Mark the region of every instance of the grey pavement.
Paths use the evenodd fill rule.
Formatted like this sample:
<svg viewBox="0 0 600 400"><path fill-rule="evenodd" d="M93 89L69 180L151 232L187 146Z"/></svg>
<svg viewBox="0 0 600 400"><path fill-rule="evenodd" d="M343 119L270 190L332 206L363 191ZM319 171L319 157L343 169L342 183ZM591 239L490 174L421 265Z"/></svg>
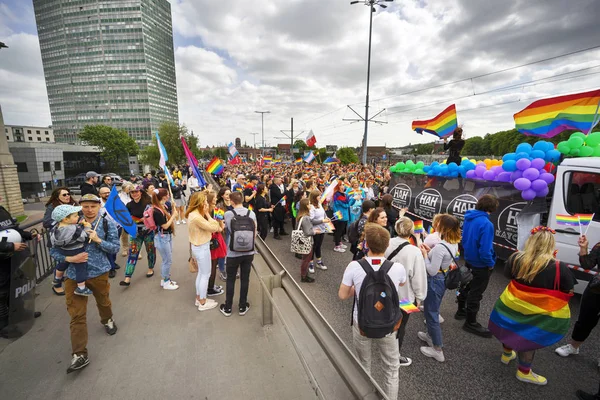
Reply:
<svg viewBox="0 0 600 400"><path fill-rule="evenodd" d="M180 285L179 291L165 291L159 287L160 257L153 278L145 278L147 256L139 262L130 287L124 288L117 284L123 277L123 267L112 281L111 298L118 331L115 336L108 336L100 322L93 297L89 299L88 310L89 349L90 364L83 370L67 375L66 370L70 361L69 321L64 298L52 294L47 279L38 287L37 310L42 311L42 316L36 320L32 330L14 342L0 339L0 398L10 400L31 399L180 399L315 399L315 393L288 336L276 314L272 326L262 327L259 286L256 275L252 274L249 297L251 308L246 316L233 315L227 319L216 309L200 312L193 306L195 295L195 275L188 272L187 226L179 225L175 239L173 277ZM126 259L119 256L117 262L124 267ZM239 293L239 280L234 304ZM215 300L224 301L223 294Z"/></svg>
<svg viewBox="0 0 600 400"><path fill-rule="evenodd" d="M402 354L413 359L413 364L400 370L400 399L513 399L517 398L540 399L575 399L575 390L580 389L595 393L599 387L598 360L600 356L600 328L596 328L581 349L579 355L564 359L553 353L556 346L539 350L536 354L532 369L548 379L548 384L543 387L522 383L515 379L516 367L514 360L508 367L500 362L502 347L495 338L487 339L477 337L462 330L462 322L453 319L456 308L454 292L446 291L440 314L446 319L442 325L446 362L440 363L421 354L419 347L425 345L417 337L417 331L426 331L421 313L411 315L407 328ZM273 240L272 232L265 241L342 339L352 349L350 320L352 301L339 301L337 294L344 270L352 257L350 252L338 253L333 251L333 236L326 236L323 245L323 261L330 268L326 271L315 270L315 284L300 283L300 262L290 251L290 238L285 235L281 241ZM508 283L499 265L493 275L483 300L479 320L483 325L487 325L488 318L495 302ZM572 326L577 317L579 306L579 296L574 296L571 302ZM376 366L371 374L379 381L381 366ZM292 232L289 221L286 225L287 233Z"/></svg>

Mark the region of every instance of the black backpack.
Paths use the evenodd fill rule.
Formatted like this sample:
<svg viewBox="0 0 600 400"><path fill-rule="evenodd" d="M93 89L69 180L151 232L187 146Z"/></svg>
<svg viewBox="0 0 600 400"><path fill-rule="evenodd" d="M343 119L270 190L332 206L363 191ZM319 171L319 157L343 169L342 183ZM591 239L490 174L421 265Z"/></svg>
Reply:
<svg viewBox="0 0 600 400"><path fill-rule="evenodd" d="M366 273L366 276L361 285L358 302L358 313L357 317L360 330L366 337L376 339L382 338L393 332L395 327L399 325L402 315L399 305L399 298L397 290L393 282L388 273L394 263L388 260L384 260L378 271L374 271L369 262L365 258L357 261Z"/></svg>
<svg viewBox="0 0 600 400"><path fill-rule="evenodd" d="M360 237L358 231L358 224L360 220L361 219L358 219L350 224L348 227L348 240L350 243L355 244L359 241Z"/></svg>
<svg viewBox="0 0 600 400"><path fill-rule="evenodd" d="M235 211L231 210L227 212L233 213L233 217L230 222L230 226L231 236L229 249L238 252L249 252L254 250L255 232L255 222L250 216L250 211L249 209L245 215L238 215Z"/></svg>

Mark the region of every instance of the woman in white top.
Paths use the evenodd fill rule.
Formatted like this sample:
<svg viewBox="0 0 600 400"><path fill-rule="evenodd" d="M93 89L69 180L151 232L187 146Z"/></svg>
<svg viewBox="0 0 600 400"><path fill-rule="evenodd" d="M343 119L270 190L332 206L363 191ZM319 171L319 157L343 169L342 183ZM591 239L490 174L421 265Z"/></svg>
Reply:
<svg viewBox="0 0 600 400"><path fill-rule="evenodd" d="M388 247L385 253L385 257L391 261L398 263L404 266L407 277L407 283L398 290L400 300L406 299L420 307L427 295L427 274L424 259L420 249L414 245L410 244L409 240L414 233L414 224L412 220L407 217L400 217L395 224L395 231L398 236L391 239ZM397 334L399 351L401 351L406 329L406 325L410 316L402 310L403 316L403 320ZM400 366L409 366L413 362L410 358L400 355Z"/></svg>
<svg viewBox="0 0 600 400"><path fill-rule="evenodd" d="M449 270L453 263L458 250L458 244L461 239L460 223L455 217L448 214L444 214L439 216L438 232L441 240L433 249L429 249L425 244L421 245L421 250L423 254L428 275L428 285L427 296L424 302L424 311L427 327L427 332L418 332L418 338L424 341L429 345L419 348L425 356L433 358L440 362L444 361L442 334L439 319L439 311L442 300L446 290L445 283L445 275Z"/></svg>
<svg viewBox="0 0 600 400"><path fill-rule="evenodd" d="M322 270L327 270L327 267L322 260L322 254L321 249L326 229L325 222L329 221L320 200L321 194L320 190L314 190L310 192L309 199L310 220L313 225L320 233L313 235L313 253L316 263L316 267ZM315 263L311 260L309 267L309 272L314 273Z"/></svg>

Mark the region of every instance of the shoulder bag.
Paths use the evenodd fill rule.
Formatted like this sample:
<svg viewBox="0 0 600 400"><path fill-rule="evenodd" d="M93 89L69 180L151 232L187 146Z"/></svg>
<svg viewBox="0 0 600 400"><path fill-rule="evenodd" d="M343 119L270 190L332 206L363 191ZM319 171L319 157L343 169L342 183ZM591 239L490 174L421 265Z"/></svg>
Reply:
<svg viewBox="0 0 600 400"><path fill-rule="evenodd" d="M300 220L297 225L297 229L292 231L291 240L291 252L304 255L308 254L312 251L313 241L312 236L306 236L302 229L302 220L307 217L303 216Z"/></svg>

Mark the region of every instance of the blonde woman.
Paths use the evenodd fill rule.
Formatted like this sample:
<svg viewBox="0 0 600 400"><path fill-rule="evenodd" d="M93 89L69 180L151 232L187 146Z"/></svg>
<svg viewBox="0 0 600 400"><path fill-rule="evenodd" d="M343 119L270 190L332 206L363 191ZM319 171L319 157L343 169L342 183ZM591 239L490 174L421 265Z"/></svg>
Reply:
<svg viewBox="0 0 600 400"><path fill-rule="evenodd" d="M186 213L189 227L189 238L191 245L192 253L196 260L198 265L198 273L196 279L196 297L195 304L200 312L216 308L218 304L216 301L207 298L208 285L211 273L211 261L210 244L212 233L217 232L222 232L222 228L220 224L212 218L207 198L207 191L193 193L190 200Z"/></svg>
<svg viewBox="0 0 600 400"><path fill-rule="evenodd" d="M546 227L538 227L531 230L531 235L526 241L524 250L509 257L504 268L505 274L511 281L496 303L490 316L489 329L503 345L502 363L507 364L518 356L518 366L516 377L519 381L539 385L546 385L548 379L531 371L531 366L536 350L553 344L561 340L569 330L570 320L569 299L573 295L574 279L569 269L555 260L555 246L554 231Z"/></svg>

